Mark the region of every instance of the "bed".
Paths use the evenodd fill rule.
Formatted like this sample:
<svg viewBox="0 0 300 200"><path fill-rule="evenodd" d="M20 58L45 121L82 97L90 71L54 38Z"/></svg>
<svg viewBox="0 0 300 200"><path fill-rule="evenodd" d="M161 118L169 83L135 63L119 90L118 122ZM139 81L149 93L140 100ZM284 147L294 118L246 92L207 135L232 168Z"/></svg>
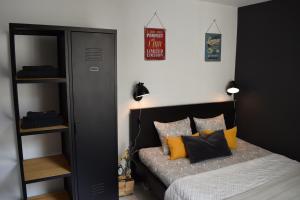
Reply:
<svg viewBox="0 0 300 200"><path fill-rule="evenodd" d="M172 161L162 153L160 140L153 124L153 121L169 122L179 120L187 117L196 117L207 118L216 116L223 113L225 118L226 127L230 128L234 126L234 107L233 102L229 102L211 103L188 105L163 107L142 109L142 116L140 120L142 129L141 133L137 139L137 144L135 147L138 153L134 155L132 166L134 178L138 181L143 181L159 199L172 200L230 199L234 200L241 199L279 199L299 199L300 195L299 191L300 185L300 163L283 156L271 152L238 138L238 148L232 152L233 156L212 159L194 164L190 164L188 159L184 158ZM141 110L131 110L130 121L130 142L133 144L138 132L138 117ZM195 131L195 126L191 119L191 126L194 133Z"/></svg>

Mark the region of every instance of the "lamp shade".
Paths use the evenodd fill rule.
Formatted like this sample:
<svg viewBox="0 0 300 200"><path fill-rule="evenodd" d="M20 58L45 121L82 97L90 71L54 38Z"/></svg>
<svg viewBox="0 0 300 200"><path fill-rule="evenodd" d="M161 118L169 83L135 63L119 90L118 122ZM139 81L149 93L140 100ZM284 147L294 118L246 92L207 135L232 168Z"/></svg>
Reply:
<svg viewBox="0 0 300 200"><path fill-rule="evenodd" d="M230 81L227 86L226 91L228 95L230 95L235 94L239 92L239 87L238 89L237 85L235 81Z"/></svg>
<svg viewBox="0 0 300 200"><path fill-rule="evenodd" d="M136 84L133 95L133 97L136 101L140 101L143 97L149 94L149 93L148 89L144 86L144 83L138 82L140 83Z"/></svg>

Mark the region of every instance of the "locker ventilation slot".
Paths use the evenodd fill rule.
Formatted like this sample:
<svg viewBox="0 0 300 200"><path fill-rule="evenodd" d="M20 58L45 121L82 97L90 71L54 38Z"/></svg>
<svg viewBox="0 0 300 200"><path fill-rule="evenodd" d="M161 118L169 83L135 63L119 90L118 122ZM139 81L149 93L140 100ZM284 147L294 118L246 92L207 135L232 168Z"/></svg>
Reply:
<svg viewBox="0 0 300 200"><path fill-rule="evenodd" d="M86 48L85 51L85 61L89 61L102 62L103 60L103 50L100 48Z"/></svg>
<svg viewBox="0 0 300 200"><path fill-rule="evenodd" d="M92 185L91 188L91 192L92 198L90 199L99 199L97 198L101 196L101 194L103 194L105 190L104 185L104 183L100 183L98 184Z"/></svg>

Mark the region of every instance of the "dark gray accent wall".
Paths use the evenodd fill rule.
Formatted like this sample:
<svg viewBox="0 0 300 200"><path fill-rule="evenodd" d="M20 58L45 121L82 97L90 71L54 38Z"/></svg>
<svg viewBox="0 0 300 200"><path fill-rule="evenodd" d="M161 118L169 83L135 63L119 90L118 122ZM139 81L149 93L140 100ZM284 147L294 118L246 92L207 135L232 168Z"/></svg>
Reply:
<svg viewBox="0 0 300 200"><path fill-rule="evenodd" d="M300 160L300 33L299 29L300 25L300 7L296 1L282 0L284 1L273 1L239 8L238 13L238 30L237 47L236 70L235 79L240 86L241 92L236 96L237 120L237 124L239 128L239 136L244 139L274 152L282 154L294 159Z"/></svg>

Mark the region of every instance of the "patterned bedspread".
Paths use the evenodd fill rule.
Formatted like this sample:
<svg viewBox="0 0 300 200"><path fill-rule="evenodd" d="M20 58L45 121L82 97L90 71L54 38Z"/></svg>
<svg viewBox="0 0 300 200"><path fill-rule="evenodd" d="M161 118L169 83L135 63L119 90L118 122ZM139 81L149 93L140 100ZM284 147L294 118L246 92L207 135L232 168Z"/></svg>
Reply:
<svg viewBox="0 0 300 200"><path fill-rule="evenodd" d="M178 179L186 176L193 175L221 168L235 164L251 160L265 156L271 154L271 152L249 143L238 138L238 146L237 150L232 151L233 155L228 157L212 159L193 164L190 164L189 160L186 158L175 160L169 160L169 156L164 156L160 147L147 148L139 150L139 156L142 162L155 174L159 177L166 186L168 186Z"/></svg>

